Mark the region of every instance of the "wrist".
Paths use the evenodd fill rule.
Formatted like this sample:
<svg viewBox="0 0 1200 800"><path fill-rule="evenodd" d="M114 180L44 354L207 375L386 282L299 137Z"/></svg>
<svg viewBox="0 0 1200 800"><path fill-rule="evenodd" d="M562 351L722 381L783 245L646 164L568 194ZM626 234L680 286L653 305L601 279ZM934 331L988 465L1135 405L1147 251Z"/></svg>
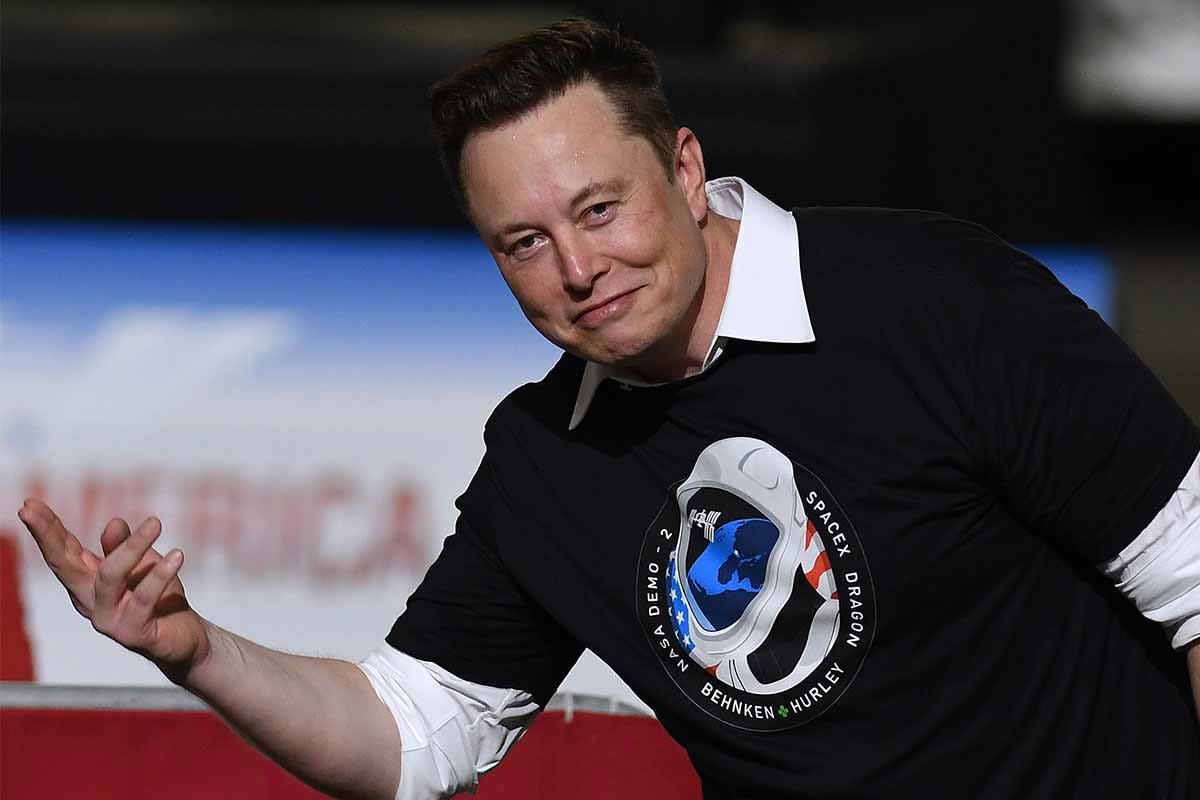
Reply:
<svg viewBox="0 0 1200 800"><path fill-rule="evenodd" d="M158 668L172 683L195 693L201 693L201 688L205 680L205 674L213 671L214 653L215 645L223 635L228 636L226 632L194 612L197 631L195 645L189 657L177 662L165 662L157 664Z"/></svg>

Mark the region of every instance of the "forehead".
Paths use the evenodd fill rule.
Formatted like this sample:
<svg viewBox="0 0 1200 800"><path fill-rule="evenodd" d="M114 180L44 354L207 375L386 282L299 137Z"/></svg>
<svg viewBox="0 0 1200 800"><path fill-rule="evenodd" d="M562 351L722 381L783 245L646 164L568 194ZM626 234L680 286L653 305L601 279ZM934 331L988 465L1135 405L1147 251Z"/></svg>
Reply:
<svg viewBox="0 0 1200 800"><path fill-rule="evenodd" d="M571 197L588 184L633 179L649 160L651 168L657 165L648 141L624 132L617 114L601 89L590 83L571 88L560 97L499 128L477 132L467 139L462 156L463 184L471 214L483 232L512 223L518 217L560 210Z"/></svg>

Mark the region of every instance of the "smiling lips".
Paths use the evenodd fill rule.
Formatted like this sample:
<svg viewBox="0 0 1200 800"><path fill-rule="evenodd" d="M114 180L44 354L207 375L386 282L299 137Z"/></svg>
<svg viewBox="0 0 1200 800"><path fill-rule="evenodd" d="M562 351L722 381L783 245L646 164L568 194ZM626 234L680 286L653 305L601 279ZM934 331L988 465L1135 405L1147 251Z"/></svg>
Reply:
<svg viewBox="0 0 1200 800"><path fill-rule="evenodd" d="M633 304L633 295L642 287L636 287L627 291L612 295L584 307L583 311L578 314L574 320L575 324L585 328L594 328L627 310Z"/></svg>

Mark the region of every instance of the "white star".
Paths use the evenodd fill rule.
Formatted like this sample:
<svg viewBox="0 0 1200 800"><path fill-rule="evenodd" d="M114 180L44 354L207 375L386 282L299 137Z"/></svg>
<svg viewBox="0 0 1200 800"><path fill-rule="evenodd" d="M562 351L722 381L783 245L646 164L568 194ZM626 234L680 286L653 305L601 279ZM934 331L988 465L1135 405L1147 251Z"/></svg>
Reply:
<svg viewBox="0 0 1200 800"><path fill-rule="evenodd" d="M672 601L677 599L677 592L675 588L673 587L670 593L670 597Z"/></svg>
<svg viewBox="0 0 1200 800"><path fill-rule="evenodd" d="M692 645L692 641L688 635L683 636L683 641L685 645L690 646Z"/></svg>
<svg viewBox="0 0 1200 800"><path fill-rule="evenodd" d="M684 620L684 616L683 612L677 612L677 621L682 624Z"/></svg>

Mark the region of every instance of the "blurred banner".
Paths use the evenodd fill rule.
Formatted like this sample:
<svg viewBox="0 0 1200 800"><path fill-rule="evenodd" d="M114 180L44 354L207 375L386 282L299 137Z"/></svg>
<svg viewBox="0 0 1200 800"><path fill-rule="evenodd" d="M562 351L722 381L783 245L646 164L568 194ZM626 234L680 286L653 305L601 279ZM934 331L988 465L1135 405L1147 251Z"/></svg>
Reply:
<svg viewBox="0 0 1200 800"><path fill-rule="evenodd" d="M95 548L106 520L121 515L135 525L152 512L164 521L163 548L181 547L187 556L183 576L192 604L215 622L270 645L328 655L360 656L381 641L453 524L453 498L462 491L482 453L482 426L491 409L513 386L544 374L556 353L525 323L485 251L466 234L420 235L20 223L3 226L3 332L0 370L7 390L0 395L0 506L7 509L0 527L16 537L15 511L26 494L46 498L87 545ZM38 681L146 684L163 680L148 664L95 635L73 610L23 534L25 601Z"/></svg>
<svg viewBox="0 0 1200 800"><path fill-rule="evenodd" d="M163 520L162 550L179 546L187 556L182 576L193 607L213 621L267 645L312 654L359 658L382 640L454 524L453 499L464 489L482 453L482 427L493 406L514 386L544 375L558 355L525 321L478 240L464 233L412 234L217 227L183 227L20 222L0 227L3 267L0 426L0 532L16 542L35 677L43 683L133 685L165 682L152 666L96 634L74 611L14 515L24 496L44 497L87 546L97 549L101 528L115 515L135 525L152 513ZM1033 250L1109 321L1113 312L1111 269L1096 252L1061 249ZM589 654L562 688L637 702L631 692Z"/></svg>

